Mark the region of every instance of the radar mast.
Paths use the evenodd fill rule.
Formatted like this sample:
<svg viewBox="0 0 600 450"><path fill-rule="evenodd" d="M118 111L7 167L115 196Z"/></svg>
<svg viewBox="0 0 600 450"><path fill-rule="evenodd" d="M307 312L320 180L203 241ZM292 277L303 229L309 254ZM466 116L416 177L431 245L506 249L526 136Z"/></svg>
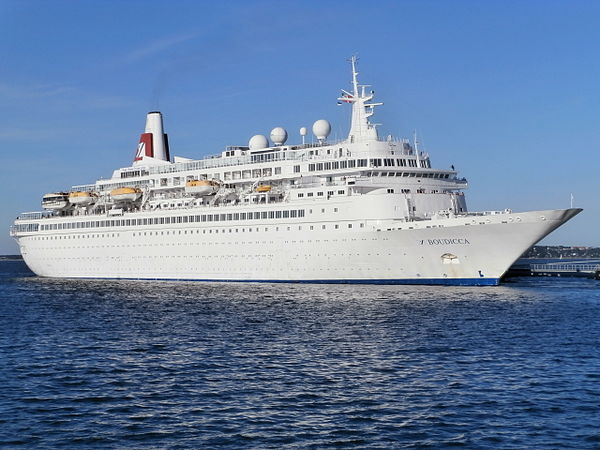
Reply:
<svg viewBox="0 0 600 450"><path fill-rule="evenodd" d="M374 98L374 91L370 91L367 95L365 89L369 85L358 85L358 79L357 64L358 58L355 54L350 59L352 70L352 93L341 89L342 93L338 100L338 104L347 103L352 103L352 110L351 125L348 140L351 143L378 140L377 124L373 124L368 120L374 113L374 108L384 103L367 103Z"/></svg>

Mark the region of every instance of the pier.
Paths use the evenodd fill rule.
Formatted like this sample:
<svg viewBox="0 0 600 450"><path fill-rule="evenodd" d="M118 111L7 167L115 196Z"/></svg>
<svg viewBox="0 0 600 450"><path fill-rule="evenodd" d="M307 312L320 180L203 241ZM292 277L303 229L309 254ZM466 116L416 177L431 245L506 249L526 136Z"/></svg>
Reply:
<svg viewBox="0 0 600 450"><path fill-rule="evenodd" d="M530 264L530 271L532 276L554 276L577 277L583 277L600 279L600 260L582 260L578 261L560 262L555 262L540 264Z"/></svg>
<svg viewBox="0 0 600 450"><path fill-rule="evenodd" d="M600 259L596 258L566 259L549 259L521 258L511 267L504 278L530 276L573 277L580 277L600 279Z"/></svg>

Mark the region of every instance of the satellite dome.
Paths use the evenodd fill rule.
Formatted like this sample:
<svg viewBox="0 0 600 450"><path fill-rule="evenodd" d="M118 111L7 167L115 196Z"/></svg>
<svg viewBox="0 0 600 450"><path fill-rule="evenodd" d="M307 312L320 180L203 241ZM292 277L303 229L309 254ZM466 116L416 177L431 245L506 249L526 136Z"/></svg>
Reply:
<svg viewBox="0 0 600 450"><path fill-rule="evenodd" d="M287 131L283 128L281 127L277 127L272 130L271 129L270 137L271 141L277 146L282 145L285 143L288 137Z"/></svg>
<svg viewBox="0 0 600 450"><path fill-rule="evenodd" d="M327 120L321 119L314 122L312 128L313 134L320 140L325 140L329 135L331 131L331 125Z"/></svg>
<svg viewBox="0 0 600 450"><path fill-rule="evenodd" d="M252 150L257 150L269 147L269 143L267 138L263 135L254 135L249 141L248 145L251 151Z"/></svg>
<svg viewBox="0 0 600 450"><path fill-rule="evenodd" d="M307 128L305 127L301 127L300 130L300 135L302 136L306 136L307 134Z"/></svg>

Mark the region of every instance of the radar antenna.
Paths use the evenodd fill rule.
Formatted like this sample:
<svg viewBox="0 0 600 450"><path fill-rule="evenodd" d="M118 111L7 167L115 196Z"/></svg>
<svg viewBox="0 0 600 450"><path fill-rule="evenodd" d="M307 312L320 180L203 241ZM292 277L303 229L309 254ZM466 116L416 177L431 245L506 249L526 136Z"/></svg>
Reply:
<svg viewBox="0 0 600 450"><path fill-rule="evenodd" d="M417 134L417 130L414 130L414 137L413 139L415 152L418 154L419 150L418 145L419 143Z"/></svg>
<svg viewBox="0 0 600 450"><path fill-rule="evenodd" d="M358 96L358 73L356 69L356 64L359 58L355 55L354 55L350 58L349 62L350 60L352 67L352 75L353 79L352 80L354 96L356 99Z"/></svg>

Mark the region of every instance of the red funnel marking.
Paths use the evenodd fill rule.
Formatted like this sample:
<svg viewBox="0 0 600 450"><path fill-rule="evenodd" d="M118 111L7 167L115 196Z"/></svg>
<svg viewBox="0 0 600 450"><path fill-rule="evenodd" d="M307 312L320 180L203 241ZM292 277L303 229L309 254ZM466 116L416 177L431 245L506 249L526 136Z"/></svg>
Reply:
<svg viewBox="0 0 600 450"><path fill-rule="evenodd" d="M134 160L135 161L141 160L145 156L152 157L154 156L153 147L152 133L144 133L140 135L140 139Z"/></svg>

